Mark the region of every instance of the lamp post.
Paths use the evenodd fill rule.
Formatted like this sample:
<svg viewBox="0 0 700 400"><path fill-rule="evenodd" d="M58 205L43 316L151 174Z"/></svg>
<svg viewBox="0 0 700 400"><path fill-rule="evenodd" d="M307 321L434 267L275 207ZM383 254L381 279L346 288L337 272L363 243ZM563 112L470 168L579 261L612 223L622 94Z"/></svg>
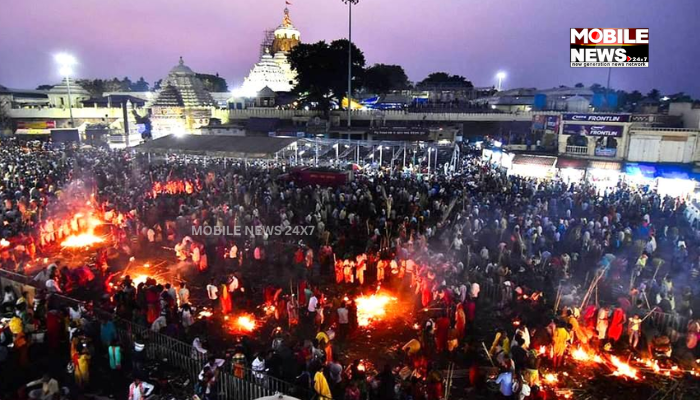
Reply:
<svg viewBox="0 0 700 400"><path fill-rule="evenodd" d="M72 110L72 98L70 84L70 77L73 73L72 67L77 64L77 60L71 55L64 53L60 53L55 56L55 60L59 66L59 72L61 76L65 77L66 81L68 96L68 103L71 127L74 128L75 126Z"/></svg>
<svg viewBox="0 0 700 400"><path fill-rule="evenodd" d="M347 126L349 130L351 127L351 108L352 86L352 21L352 8L353 4L357 4L360 0L342 0L343 2L348 4L348 25L349 29L348 38L348 84L347 97L348 101L347 106Z"/></svg>
<svg viewBox="0 0 700 400"><path fill-rule="evenodd" d="M431 157L432 148L428 147L428 153L427 172L428 180L430 180L431 159Z"/></svg>
<svg viewBox="0 0 700 400"><path fill-rule="evenodd" d="M500 92L502 89L502 83L503 81L506 77L506 73L501 71L502 72L498 72L496 76L498 80L497 90Z"/></svg>
<svg viewBox="0 0 700 400"><path fill-rule="evenodd" d="M339 143L336 143L333 147L335 148L336 158L336 168L339 164Z"/></svg>

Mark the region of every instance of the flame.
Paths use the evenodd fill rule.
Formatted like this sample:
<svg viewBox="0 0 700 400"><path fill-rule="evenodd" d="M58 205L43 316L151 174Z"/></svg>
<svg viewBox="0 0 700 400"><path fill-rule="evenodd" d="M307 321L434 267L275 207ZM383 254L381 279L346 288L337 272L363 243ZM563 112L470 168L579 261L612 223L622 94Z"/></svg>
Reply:
<svg viewBox="0 0 700 400"><path fill-rule="evenodd" d="M604 361L599 355L592 352L588 352L584 350L580 347L578 347L571 352L571 356L574 360L582 362L601 363Z"/></svg>
<svg viewBox="0 0 700 400"><path fill-rule="evenodd" d="M61 246L64 248L76 248L89 247L95 244L104 242L104 239L91 233L81 233L83 234L72 235L68 236L62 243Z"/></svg>
<svg viewBox="0 0 700 400"><path fill-rule="evenodd" d="M389 303L394 302L398 299L385 294L374 294L370 296L361 296L356 298L355 300L357 307L358 326L368 327L372 321L381 320L386 314L386 308Z"/></svg>
<svg viewBox="0 0 700 400"><path fill-rule="evenodd" d="M640 379L637 375L637 369L633 368L628 364L619 360L619 358L615 356L611 356L610 359L611 364L617 369L613 371L613 375L618 376L628 377L634 379Z"/></svg>
<svg viewBox="0 0 700 400"><path fill-rule="evenodd" d="M152 187L151 192L152 197L155 198L160 194L171 194L171 195L184 193L191 194L202 189L200 182L194 182L187 180L176 180L174 181L169 181L164 183L160 182L155 182Z"/></svg>
<svg viewBox="0 0 700 400"><path fill-rule="evenodd" d="M271 315L275 313L276 307L273 305L266 305L268 306L264 306L263 309L266 314L267 315Z"/></svg>
<svg viewBox="0 0 700 400"><path fill-rule="evenodd" d="M546 351L546 346L543 345L539 347L539 355L544 355Z"/></svg>
<svg viewBox="0 0 700 400"><path fill-rule="evenodd" d="M557 378L556 374L550 373L548 373L544 375L544 380L547 384L551 385L555 385L558 381L558 376Z"/></svg>
<svg viewBox="0 0 700 400"><path fill-rule="evenodd" d="M255 330L256 326L256 322L251 316L245 315L240 315L236 320L236 327L240 330L246 332L251 332Z"/></svg>

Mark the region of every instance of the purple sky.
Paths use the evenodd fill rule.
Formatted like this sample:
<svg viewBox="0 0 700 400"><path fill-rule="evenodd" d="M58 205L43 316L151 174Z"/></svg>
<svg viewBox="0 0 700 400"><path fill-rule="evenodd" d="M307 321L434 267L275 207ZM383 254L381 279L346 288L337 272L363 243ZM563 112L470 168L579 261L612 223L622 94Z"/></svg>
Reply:
<svg viewBox="0 0 700 400"><path fill-rule="evenodd" d="M411 80L417 81L434 71L444 71L465 76L480 87L495 84L494 74L500 69L509 73L503 87L549 87L580 82L606 84L606 68L569 68L568 34L571 27L650 28L650 68L613 69L612 87L645 91L655 86L665 93L684 91L700 98L700 36L695 28L700 9L699 0L362 0L353 13L354 30L353 39L364 52L368 63L397 63L405 68ZM257 58L263 30L277 26L281 21L284 0L31 0L27 1L5 1L0 12L0 85L19 88L33 88L39 84L57 82L59 78L52 57L58 51L69 51L80 59L77 76L99 78L144 76L148 82L163 78L182 54L186 63L197 72L218 73L227 79L231 88L238 86ZM291 16L305 43L347 37L347 7L338 0L292 0Z"/></svg>

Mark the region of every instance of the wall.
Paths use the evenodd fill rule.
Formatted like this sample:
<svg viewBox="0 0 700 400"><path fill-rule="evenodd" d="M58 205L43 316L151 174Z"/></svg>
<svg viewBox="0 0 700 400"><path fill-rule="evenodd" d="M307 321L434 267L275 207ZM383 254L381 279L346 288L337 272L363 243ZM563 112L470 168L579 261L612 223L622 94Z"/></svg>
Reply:
<svg viewBox="0 0 700 400"><path fill-rule="evenodd" d="M689 129L700 129L700 108L693 108L693 103L670 103L668 114L674 116L681 116L683 123L683 127Z"/></svg>
<svg viewBox="0 0 700 400"><path fill-rule="evenodd" d="M683 163L688 163L700 161L697 157L697 142L700 131L694 130L666 128L659 128L655 129L647 128L633 128L630 130L629 149L627 156L627 161L638 162Z"/></svg>
<svg viewBox="0 0 700 400"><path fill-rule="evenodd" d="M356 110L351 113L351 119L363 121L376 120L397 121L437 121L452 122L475 121L531 121L534 113L530 112L508 113L423 113L417 112L413 113L391 110L382 111L368 110ZM217 110L213 113L218 118L217 114L226 113L231 120L240 120L255 117L261 117L285 119L291 119L301 117L307 117L322 116L322 112L317 111L264 109L247 109L243 110ZM343 111L337 111L332 113L342 120L346 120L347 113ZM537 114L560 115L556 112L537 112Z"/></svg>

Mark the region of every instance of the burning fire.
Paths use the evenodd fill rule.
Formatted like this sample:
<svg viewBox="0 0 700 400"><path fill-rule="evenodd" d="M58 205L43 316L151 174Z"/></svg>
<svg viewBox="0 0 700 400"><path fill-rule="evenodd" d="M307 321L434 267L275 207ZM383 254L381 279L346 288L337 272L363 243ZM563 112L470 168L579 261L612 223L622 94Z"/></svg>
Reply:
<svg viewBox="0 0 700 400"><path fill-rule="evenodd" d="M397 298L384 294L374 294L370 296L361 296L356 298L355 300L357 307L358 326L368 327L372 321L384 319L386 312L386 308L389 303L395 302Z"/></svg>
<svg viewBox="0 0 700 400"><path fill-rule="evenodd" d="M587 352L580 347L579 347L571 352L571 356L574 360L582 362L602 363L604 359L597 354L591 352Z"/></svg>
<svg viewBox="0 0 700 400"><path fill-rule="evenodd" d="M237 329L243 332L253 332L256 327L256 322L254 318L248 315L241 315L235 320L235 324Z"/></svg>
<svg viewBox="0 0 700 400"><path fill-rule="evenodd" d="M625 363L620 360L615 356L611 356L610 359L611 364L617 369L613 371L613 375L617 376L621 376L628 377L634 379L639 379L637 375L637 370L629 365L630 364Z"/></svg>
<svg viewBox="0 0 700 400"><path fill-rule="evenodd" d="M544 375L544 380L547 384L551 385L555 385L558 381L558 376L557 378L556 374L550 373L548 373Z"/></svg>
<svg viewBox="0 0 700 400"><path fill-rule="evenodd" d="M637 376L638 371L627 363L623 362L616 356L612 355L606 360L601 356L591 351L587 351L579 347L571 351L571 357L576 361L583 363L587 363L604 364L611 369L613 375L635 379L640 379L638 375Z"/></svg>
<svg viewBox="0 0 700 400"><path fill-rule="evenodd" d="M81 233L83 234L72 235L68 236L60 245L64 248L78 248L89 247L95 244L104 242L103 238L95 235L92 233Z"/></svg>
<svg viewBox="0 0 700 400"><path fill-rule="evenodd" d="M187 180L178 180L174 181L169 181L164 183L158 182L154 182L151 193L154 199L160 194L171 194L171 195L184 193L191 194L197 191L201 190L201 186L198 182L194 182Z"/></svg>

